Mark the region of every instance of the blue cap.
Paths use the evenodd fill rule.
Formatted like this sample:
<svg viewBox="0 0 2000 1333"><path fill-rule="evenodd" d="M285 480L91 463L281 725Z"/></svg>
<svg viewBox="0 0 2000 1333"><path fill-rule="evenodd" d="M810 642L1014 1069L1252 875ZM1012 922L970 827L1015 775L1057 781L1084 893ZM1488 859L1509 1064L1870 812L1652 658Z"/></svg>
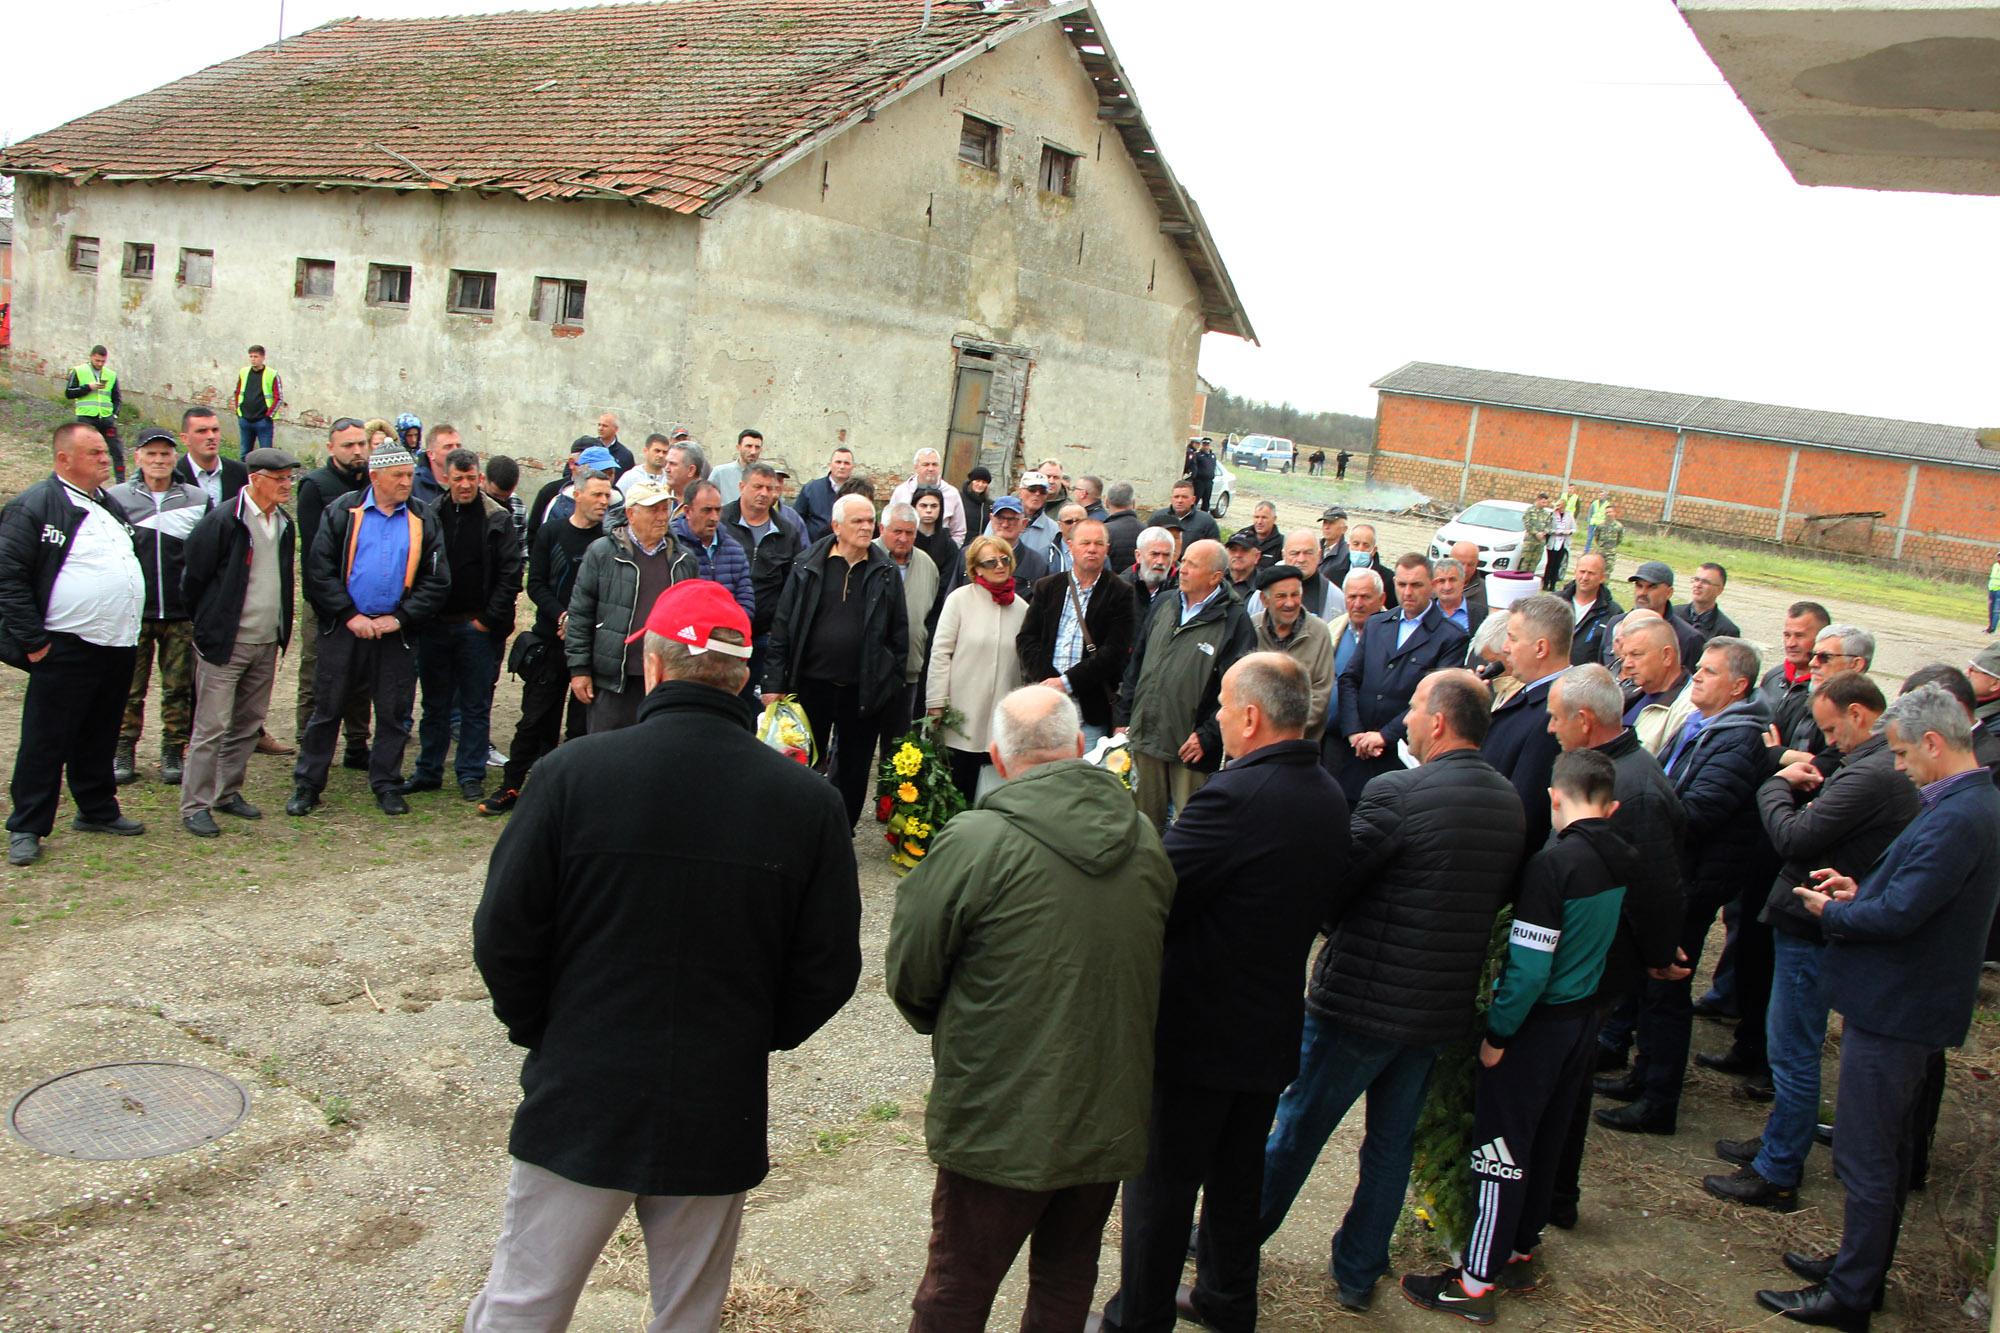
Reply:
<svg viewBox="0 0 2000 1333"><path fill-rule="evenodd" d="M576 458L576 466L593 471L616 471L618 462L608 449L600 445L583 450Z"/></svg>
<svg viewBox="0 0 2000 1333"><path fill-rule="evenodd" d="M399 433L405 430L414 428L419 430L423 427L420 420L416 415L406 412L398 416L395 421L395 428Z"/></svg>
<svg viewBox="0 0 2000 1333"><path fill-rule="evenodd" d="M993 503L991 512L995 514L1006 512L1021 514L1025 512L1024 507L1019 499L1013 496L1003 496L996 499Z"/></svg>

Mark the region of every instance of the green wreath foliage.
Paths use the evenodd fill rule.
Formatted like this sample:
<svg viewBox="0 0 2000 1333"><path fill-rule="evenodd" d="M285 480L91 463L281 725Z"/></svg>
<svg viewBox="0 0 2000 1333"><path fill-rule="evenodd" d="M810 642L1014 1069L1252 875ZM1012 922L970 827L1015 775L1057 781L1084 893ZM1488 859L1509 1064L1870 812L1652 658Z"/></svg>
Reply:
<svg viewBox="0 0 2000 1333"><path fill-rule="evenodd" d="M1438 1057L1416 1125L1411 1183L1412 1206L1418 1219L1434 1230L1448 1249L1457 1254L1470 1234L1476 1211L1476 1189L1469 1163L1474 1143L1474 1097L1480 1035L1484 1030L1484 1020L1506 952L1512 918L1511 910L1504 907L1496 917L1490 937L1487 957L1476 999L1477 1021L1473 1036L1451 1045Z"/></svg>

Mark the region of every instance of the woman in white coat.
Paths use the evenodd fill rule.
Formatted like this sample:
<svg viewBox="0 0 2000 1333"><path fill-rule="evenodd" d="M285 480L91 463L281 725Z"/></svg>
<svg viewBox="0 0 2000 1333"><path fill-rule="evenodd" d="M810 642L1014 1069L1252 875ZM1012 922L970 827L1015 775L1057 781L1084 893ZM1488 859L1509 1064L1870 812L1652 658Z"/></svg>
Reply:
<svg viewBox="0 0 2000 1333"><path fill-rule="evenodd" d="M949 706L963 716L960 725L942 736L954 780L969 801L976 799L982 770L989 766L990 716L999 700L1024 683L1015 641L1026 614L1026 605L1015 593L1013 553L1007 543L991 536L978 536L967 545L964 558L967 582L952 591L944 602L933 638L926 688L926 710L935 717Z"/></svg>

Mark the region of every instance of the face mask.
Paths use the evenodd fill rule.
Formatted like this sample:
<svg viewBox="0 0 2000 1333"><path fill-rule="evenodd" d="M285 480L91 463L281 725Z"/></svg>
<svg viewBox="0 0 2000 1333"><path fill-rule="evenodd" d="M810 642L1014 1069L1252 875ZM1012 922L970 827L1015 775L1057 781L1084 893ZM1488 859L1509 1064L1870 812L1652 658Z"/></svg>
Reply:
<svg viewBox="0 0 2000 1333"><path fill-rule="evenodd" d="M1370 558L1370 553L1350 550L1348 556L1350 568L1357 568L1365 566Z"/></svg>

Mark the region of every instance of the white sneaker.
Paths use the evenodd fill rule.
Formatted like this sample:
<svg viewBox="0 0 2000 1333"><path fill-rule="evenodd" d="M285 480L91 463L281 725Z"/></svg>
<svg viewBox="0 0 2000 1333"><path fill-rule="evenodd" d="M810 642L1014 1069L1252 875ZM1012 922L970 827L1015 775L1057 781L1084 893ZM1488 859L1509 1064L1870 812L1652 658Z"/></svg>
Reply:
<svg viewBox="0 0 2000 1333"><path fill-rule="evenodd" d="M507 762L507 756L494 747L490 746L486 762L488 767L504 767Z"/></svg>

